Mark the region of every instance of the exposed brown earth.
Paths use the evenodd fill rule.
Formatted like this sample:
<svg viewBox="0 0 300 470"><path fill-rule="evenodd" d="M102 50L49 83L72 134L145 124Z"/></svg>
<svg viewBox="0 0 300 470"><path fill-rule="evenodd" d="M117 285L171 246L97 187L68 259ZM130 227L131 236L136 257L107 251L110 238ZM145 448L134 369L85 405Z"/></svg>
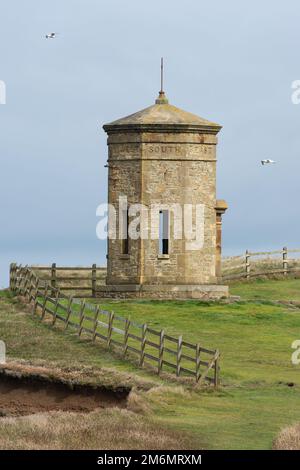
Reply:
<svg viewBox="0 0 300 470"><path fill-rule="evenodd" d="M61 382L53 381L51 382L44 377L31 376L21 377L6 374L2 372L0 375L0 416L17 416L26 415L43 412L56 411L89 412L100 408L115 407L122 408L126 407L126 402L129 390L113 391L98 387L93 387L86 385L75 385L72 387L68 384Z"/></svg>
<svg viewBox="0 0 300 470"><path fill-rule="evenodd" d="M79 376L75 371L65 372L47 368L31 366L24 364L11 363L0 367L0 449L28 450L47 449L187 449L196 448L188 435L163 428L147 417L148 409L140 395L129 386L115 387L111 388L91 383L78 382Z"/></svg>

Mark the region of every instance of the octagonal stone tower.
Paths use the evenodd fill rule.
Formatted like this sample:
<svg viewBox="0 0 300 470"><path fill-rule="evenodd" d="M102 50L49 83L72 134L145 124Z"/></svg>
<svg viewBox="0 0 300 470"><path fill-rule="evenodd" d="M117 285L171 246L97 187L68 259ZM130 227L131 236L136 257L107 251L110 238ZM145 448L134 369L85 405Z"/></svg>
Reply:
<svg viewBox="0 0 300 470"><path fill-rule="evenodd" d="M228 295L228 287L219 284L221 251L221 217L222 212L216 199L216 152L217 136L221 126L180 109L168 103L165 93L161 91L154 105L128 116L102 126L108 135L108 201L116 210L116 237L108 240L108 259L106 286L98 288L98 295L102 297L135 297L172 299L199 298L220 298ZM174 228L179 226L185 217L185 207L192 207L193 220L195 224L196 205L204 223L197 229L199 242L191 250L191 244L184 235L185 225L182 226L183 236L174 235ZM147 233L145 237L134 239L127 237L128 229L133 218L130 207L134 204L141 204L150 212L146 214L147 223L143 226ZM129 211L120 206L120 199L127 197ZM182 213L173 211L174 207L182 207ZM151 233L156 233L154 239Z"/></svg>

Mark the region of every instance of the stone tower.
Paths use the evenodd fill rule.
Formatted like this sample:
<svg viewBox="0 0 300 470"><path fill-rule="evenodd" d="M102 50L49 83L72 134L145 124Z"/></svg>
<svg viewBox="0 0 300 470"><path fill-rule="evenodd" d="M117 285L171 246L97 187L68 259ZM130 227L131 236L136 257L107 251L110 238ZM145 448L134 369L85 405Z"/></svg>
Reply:
<svg viewBox="0 0 300 470"><path fill-rule="evenodd" d="M182 110L168 103L165 93L161 91L154 105L128 116L102 126L108 135L108 201L116 210L116 214L110 221L116 222L115 237L108 240L107 273L106 286L99 288L98 295L105 297L184 298L219 298L228 295L228 288L219 284L221 249L221 216L227 208L225 201L216 201L216 153L217 135L221 128L219 125ZM198 204L200 218L203 222L197 230L201 233L191 235L198 237L198 242L192 246L187 237L175 235L174 230L190 214L195 223ZM130 223L135 219L130 207L135 204L141 204L150 212L142 214L148 222L142 227L146 236L133 239L127 236ZM120 203L126 195L128 207ZM181 226L184 234L187 223ZM182 213L174 210L182 207Z"/></svg>

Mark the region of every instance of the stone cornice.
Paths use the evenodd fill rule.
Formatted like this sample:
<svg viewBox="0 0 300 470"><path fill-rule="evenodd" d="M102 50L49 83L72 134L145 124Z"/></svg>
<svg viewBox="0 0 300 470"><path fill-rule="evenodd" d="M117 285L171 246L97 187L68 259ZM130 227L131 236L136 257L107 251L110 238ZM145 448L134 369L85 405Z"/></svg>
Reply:
<svg viewBox="0 0 300 470"><path fill-rule="evenodd" d="M102 127L108 134L129 133L139 133L143 132L154 133L201 133L208 134L217 135L222 128L222 126L216 125L211 126L207 125L175 124L129 124L125 125L107 124Z"/></svg>

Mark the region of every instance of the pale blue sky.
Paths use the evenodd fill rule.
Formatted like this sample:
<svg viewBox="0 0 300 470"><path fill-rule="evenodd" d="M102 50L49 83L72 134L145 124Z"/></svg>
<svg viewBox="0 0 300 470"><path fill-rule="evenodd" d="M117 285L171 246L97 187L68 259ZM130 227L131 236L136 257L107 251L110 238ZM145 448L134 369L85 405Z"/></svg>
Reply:
<svg viewBox="0 0 300 470"><path fill-rule="evenodd" d="M96 206L106 200L107 188L105 163L107 158L106 137L101 127L104 123L131 113L152 104L159 90L159 63L161 55L165 57L165 89L172 104L222 124L218 149L218 197L228 200L229 209L224 218L224 250L228 253L249 249L280 247L284 245L299 246L299 201L300 106L291 104L291 82L300 78L299 44L300 40L300 4L296 1L251 1L153 0L147 2L142 0L53 0L46 2L35 0L0 0L0 80L5 80L7 88L7 105L0 105L1 211L0 252L0 286L5 285L9 261L69 264L104 263L106 246L96 238ZM264 158L278 160L278 165L262 168L259 161ZM60 33L56 40L45 40L44 34L53 31Z"/></svg>

